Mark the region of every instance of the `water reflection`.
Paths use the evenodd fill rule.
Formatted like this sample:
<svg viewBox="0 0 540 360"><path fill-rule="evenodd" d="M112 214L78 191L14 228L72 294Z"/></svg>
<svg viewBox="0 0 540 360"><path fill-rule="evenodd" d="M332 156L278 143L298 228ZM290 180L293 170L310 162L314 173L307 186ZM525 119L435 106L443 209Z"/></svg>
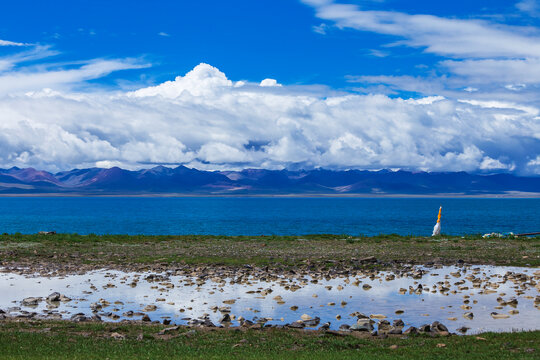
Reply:
<svg viewBox="0 0 540 360"><path fill-rule="evenodd" d="M365 275L319 279L307 276L303 277L280 276L278 281L264 281L254 278L245 278L238 283L229 278L202 279L193 277L146 273L130 273L102 270L80 275L67 275L63 277L30 276L11 273L0 273L0 308L14 316L29 312L67 318L76 313L99 314L104 321L117 321L127 318L140 320L144 312L153 320L170 319L173 324L186 324L189 320L206 314L213 323L218 324L226 312L234 318L231 325L238 325L238 317L253 320L266 318L269 324L287 324L300 319L303 314L321 318L320 323L331 322L331 328L336 329L343 324L353 325L357 317L350 314L358 312L368 315L381 314L391 321L402 318L406 327L441 321L453 332L464 326L470 328L469 332L527 330L540 329L540 313L534 299L538 296L539 270L526 268L474 266L465 267L417 268L426 271L420 279L382 271L375 276ZM58 292L72 299L71 301L52 303L42 300L35 306L22 306L21 300L28 297L46 297L53 292ZM475 316L470 320L462 315L471 311ZM505 318L494 318L493 312L509 316ZM130 311L134 312L135 316L128 316ZM513 299L518 303L508 302Z"/></svg>

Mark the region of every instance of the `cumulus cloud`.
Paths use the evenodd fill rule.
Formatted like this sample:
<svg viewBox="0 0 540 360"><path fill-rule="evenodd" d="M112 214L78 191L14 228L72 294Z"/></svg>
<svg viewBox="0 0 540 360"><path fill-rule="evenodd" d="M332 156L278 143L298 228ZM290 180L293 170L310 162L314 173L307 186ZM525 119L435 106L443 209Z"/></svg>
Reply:
<svg viewBox="0 0 540 360"><path fill-rule="evenodd" d="M284 86L262 86L258 83L233 81L216 68L207 64L200 64L187 74L158 85L128 92L53 90L36 89L28 92L0 96L0 165L4 167L16 165L58 170L79 167L120 165L127 168L147 167L152 164L180 164L214 169L256 167L279 169L320 167L337 169L360 168L366 169L397 168L443 171L516 171L522 173L540 172L535 159L540 153L540 123L537 108L514 103L486 102L465 99L457 100L440 96L411 99L393 98L383 95L333 94L324 90Z"/></svg>
<svg viewBox="0 0 540 360"><path fill-rule="evenodd" d="M268 78L263 80L262 80L259 85L259 86L264 87L278 87L283 86L276 81L278 80Z"/></svg>

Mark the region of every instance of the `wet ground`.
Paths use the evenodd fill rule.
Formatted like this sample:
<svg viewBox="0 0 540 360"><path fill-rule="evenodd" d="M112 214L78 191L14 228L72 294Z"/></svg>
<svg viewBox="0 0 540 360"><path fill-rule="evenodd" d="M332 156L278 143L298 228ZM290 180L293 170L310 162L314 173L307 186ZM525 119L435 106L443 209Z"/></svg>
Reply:
<svg viewBox="0 0 540 360"><path fill-rule="evenodd" d="M528 268L462 265L464 266L408 267L392 271L361 270L344 273L304 273L286 272L275 274L246 270L235 272L206 271L180 272L144 272L138 273L102 270L82 274L57 276L29 275L22 271L0 270L0 307L6 317L68 319L81 319L81 316L106 321L137 320L156 321L174 324L239 326L247 322L317 328L328 322L331 329L345 329L366 316L371 318L375 329L393 328L386 321L403 330L439 321L452 333L467 330L467 334L489 331L503 332L540 329L540 269ZM46 300L52 292L59 293Z"/></svg>

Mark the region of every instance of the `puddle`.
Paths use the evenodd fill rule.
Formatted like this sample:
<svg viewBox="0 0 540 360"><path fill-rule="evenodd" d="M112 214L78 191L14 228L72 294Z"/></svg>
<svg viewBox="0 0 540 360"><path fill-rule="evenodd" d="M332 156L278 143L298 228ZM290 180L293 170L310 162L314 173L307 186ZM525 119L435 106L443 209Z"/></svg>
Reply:
<svg viewBox="0 0 540 360"><path fill-rule="evenodd" d="M172 324L188 324L189 320L206 315L217 326L222 318L226 309L233 318L232 326L239 325L238 316L255 322L265 317L267 324L285 325L300 319L303 314L320 318L320 324L331 322L330 329L337 329L343 324L352 325L356 323L355 311L366 315L383 314L389 322L402 318L406 329L410 326L416 327L436 321L443 322L452 333L464 326L470 328L467 334L488 331L503 332L540 329L540 305L534 301L539 294L540 270L512 267L470 266L453 267L416 267L402 273L382 272L330 278L289 275L279 275L277 280L267 281L245 276L240 279L209 277L205 279L159 273L127 273L119 271L101 270L79 275L68 275L61 277L29 276L6 272L0 274L0 308L11 316L24 315L35 311L37 317L61 317L68 320L73 314L82 313L91 316L97 313L104 321L137 320L145 313L152 321L170 319ZM46 297L53 292L60 292L72 301L49 303L43 300L33 307L21 305L21 300L28 297ZM510 316L506 318L493 318L492 312ZM467 319L463 315L468 312L474 313L473 319ZM128 310L140 314L129 317ZM504 304L515 298L517 303ZM150 311L153 304L156 310ZM404 313L396 314L399 309Z"/></svg>

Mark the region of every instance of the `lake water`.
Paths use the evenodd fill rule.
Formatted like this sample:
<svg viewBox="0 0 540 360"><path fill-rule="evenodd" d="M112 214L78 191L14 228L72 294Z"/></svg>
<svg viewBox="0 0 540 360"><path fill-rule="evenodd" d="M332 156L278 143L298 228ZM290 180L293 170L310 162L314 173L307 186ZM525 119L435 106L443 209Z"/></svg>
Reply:
<svg viewBox="0 0 540 360"><path fill-rule="evenodd" d="M177 276L174 272L154 274L102 270L81 274L48 277L0 272L0 308L14 317L35 313L35 317L70 319L73 314L82 313L89 317L96 313L105 321L138 320L146 313L152 321L170 319L172 324L189 324L190 320L205 317L218 326L225 313L231 313L233 326L239 325L239 317L254 321L262 318L266 324L284 325L299 320L303 314L320 319L320 324L330 321L332 329L338 329L342 324L353 325L356 321L356 312L390 321L402 319L406 327L441 321L453 332L462 327L467 327L470 333L489 331L536 330L540 327L539 318L538 291L532 284L540 279L540 270L514 267L469 266L428 268L418 267L425 273L414 277L417 270L395 275L391 272L349 274L345 276L321 276L315 281L312 276L282 274L271 280L250 276L235 280L213 276L203 277ZM66 302L48 302L44 300L53 290L72 299ZM22 303L23 298L38 297L43 300L33 306ZM513 299L516 304L509 305L505 303ZM160 275L149 280L149 276ZM501 318L493 317L496 312ZM474 313L470 318L466 313Z"/></svg>
<svg viewBox="0 0 540 360"><path fill-rule="evenodd" d="M324 233L357 235L398 234L430 235L437 216L439 206L443 205L442 227L443 233L456 235L495 232L512 232L516 233L540 231L540 199L416 198L243 198L185 197L171 198L151 197L0 197L0 233L34 233L45 230L65 233L94 234L203 234L226 235L294 235Z"/></svg>

